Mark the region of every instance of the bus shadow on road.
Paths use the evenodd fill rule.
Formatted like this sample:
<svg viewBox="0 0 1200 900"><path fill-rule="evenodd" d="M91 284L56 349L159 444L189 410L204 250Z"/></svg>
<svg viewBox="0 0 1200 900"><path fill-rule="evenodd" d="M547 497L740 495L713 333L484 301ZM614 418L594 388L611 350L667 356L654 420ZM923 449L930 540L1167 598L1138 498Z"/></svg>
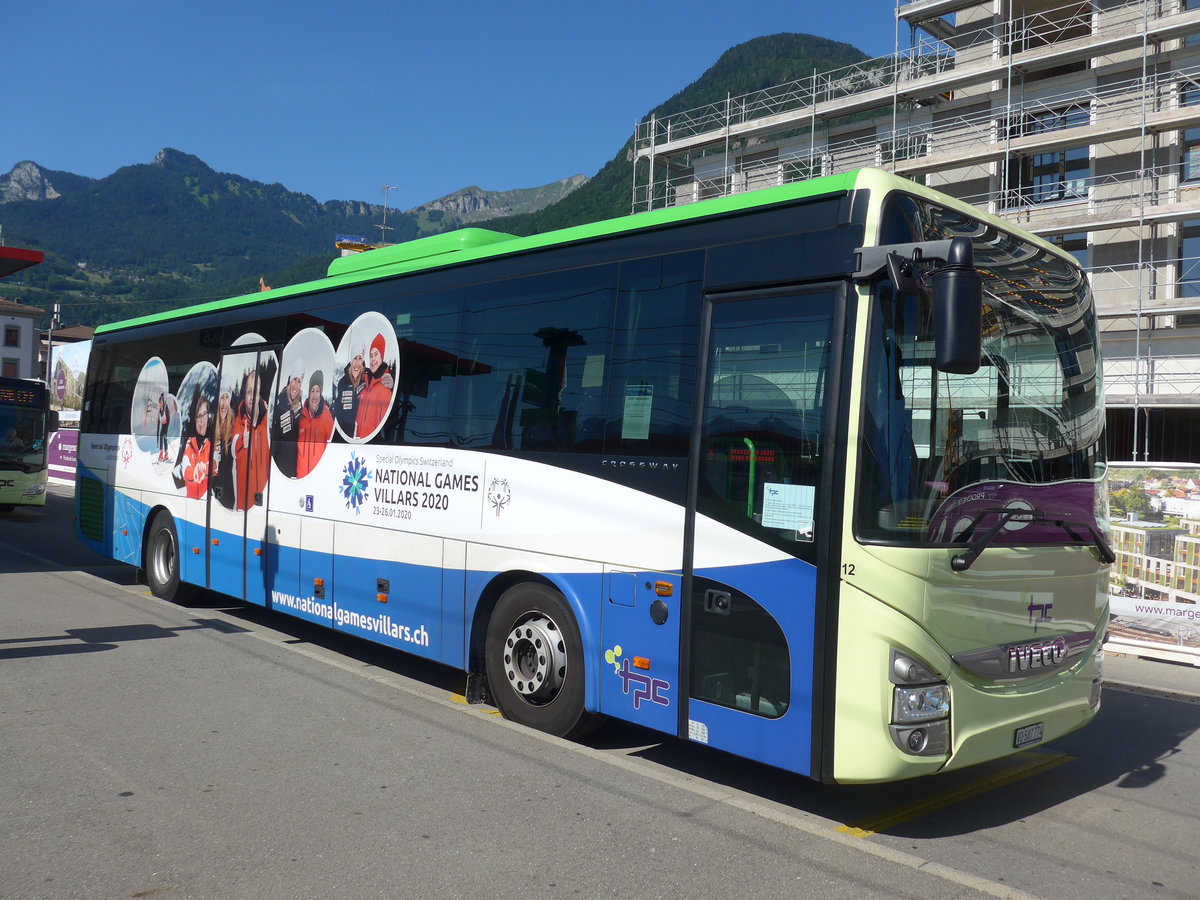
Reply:
<svg viewBox="0 0 1200 900"><path fill-rule="evenodd" d="M780 805L843 823L842 831L862 838L877 833L920 840L968 834L1020 821L1107 786L1124 790L1144 789L1171 778L1173 765L1194 770L1196 747L1183 747L1185 740L1200 728L1200 701L1151 692L1132 693L1110 686L1100 714L1088 727L1051 743L998 760L956 771L895 783L871 785L828 785L688 742L663 738L647 730L615 722L585 742L596 749L619 752Z"/></svg>
<svg viewBox="0 0 1200 900"><path fill-rule="evenodd" d="M881 834L918 839L963 835L1019 821L1106 786L1127 790L1146 789L1171 778L1173 765L1190 764L1185 740L1200 727L1200 703L1186 697L1113 686L1106 688L1103 707L1097 719L1081 731L1012 756L960 770L897 783L870 785L830 785L623 722L612 721L580 743L592 748L637 759L784 807L826 818L858 837ZM287 615L211 593L203 593L190 608L219 610L225 619L197 619L192 626L241 631L229 618L278 631L289 644L308 644L453 694L461 692L463 675L455 669ZM86 652L117 647L123 641L175 636L175 630L148 626L124 626L113 629L75 629L44 639L41 647L15 648L0 640L0 660L21 656Z"/></svg>
<svg viewBox="0 0 1200 900"><path fill-rule="evenodd" d="M251 604L246 604L221 595L205 592L200 600L189 605L194 609L199 606L217 608L228 616L268 628L288 636L287 644L311 644L346 658L424 683L435 689L460 692L465 676L460 670L345 632L301 619L287 613Z"/></svg>
<svg viewBox="0 0 1200 900"><path fill-rule="evenodd" d="M143 624L67 629L60 634L10 639L0 638L0 661L107 651L116 649L129 642L176 637L182 632L203 629L209 629L229 633L246 632L244 628L220 619L194 619L190 625L167 628L152 624Z"/></svg>

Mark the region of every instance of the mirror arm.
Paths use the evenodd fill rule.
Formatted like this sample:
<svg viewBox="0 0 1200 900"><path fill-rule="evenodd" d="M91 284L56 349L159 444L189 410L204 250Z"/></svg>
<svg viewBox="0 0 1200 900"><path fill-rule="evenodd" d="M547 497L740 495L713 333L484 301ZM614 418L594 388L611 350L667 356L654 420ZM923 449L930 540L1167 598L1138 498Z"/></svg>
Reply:
<svg viewBox="0 0 1200 900"><path fill-rule="evenodd" d="M894 244L857 248L854 252L859 263L858 268L851 276L855 281L868 282L876 280L885 273L891 273L892 256L900 257L898 262L908 264L920 261L939 261L944 264L949 258L953 239L901 244Z"/></svg>

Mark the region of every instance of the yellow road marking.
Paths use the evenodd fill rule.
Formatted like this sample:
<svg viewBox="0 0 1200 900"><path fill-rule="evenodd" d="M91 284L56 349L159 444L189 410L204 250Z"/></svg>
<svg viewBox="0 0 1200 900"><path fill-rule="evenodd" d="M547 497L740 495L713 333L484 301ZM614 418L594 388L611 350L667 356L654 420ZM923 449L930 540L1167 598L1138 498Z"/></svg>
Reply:
<svg viewBox="0 0 1200 900"><path fill-rule="evenodd" d="M458 693L454 693L450 695L451 702L462 705L471 706L466 699L464 694ZM500 717L501 713L497 710L493 709L488 709L480 707L478 711L483 712L489 715Z"/></svg>
<svg viewBox="0 0 1200 900"><path fill-rule="evenodd" d="M906 805L860 821L839 826L836 831L852 837L865 838L873 834L883 832L923 815L949 806L1054 768L1075 759L1069 755L1050 752L1026 752L1020 756L1027 761L1014 768L978 780L918 802Z"/></svg>

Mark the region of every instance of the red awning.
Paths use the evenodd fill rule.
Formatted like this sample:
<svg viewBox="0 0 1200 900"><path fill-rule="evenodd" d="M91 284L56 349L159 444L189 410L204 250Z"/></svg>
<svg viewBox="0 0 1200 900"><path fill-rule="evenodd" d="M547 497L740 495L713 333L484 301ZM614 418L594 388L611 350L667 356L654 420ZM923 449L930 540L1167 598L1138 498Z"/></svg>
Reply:
<svg viewBox="0 0 1200 900"><path fill-rule="evenodd" d="M5 246L0 246L0 278L5 277L26 268L43 262L45 256L41 251L37 251Z"/></svg>

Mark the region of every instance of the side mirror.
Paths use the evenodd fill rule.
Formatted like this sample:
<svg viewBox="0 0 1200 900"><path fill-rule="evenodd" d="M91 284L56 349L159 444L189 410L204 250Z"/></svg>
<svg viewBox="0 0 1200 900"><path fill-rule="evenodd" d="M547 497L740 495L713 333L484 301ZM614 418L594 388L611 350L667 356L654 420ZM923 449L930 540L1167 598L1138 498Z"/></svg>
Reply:
<svg viewBox="0 0 1200 900"><path fill-rule="evenodd" d="M955 237L951 242L945 265L931 273L933 300L933 320L936 368L940 371L955 374L973 374L980 368L982 352L982 281L973 264L973 247L968 237Z"/></svg>

